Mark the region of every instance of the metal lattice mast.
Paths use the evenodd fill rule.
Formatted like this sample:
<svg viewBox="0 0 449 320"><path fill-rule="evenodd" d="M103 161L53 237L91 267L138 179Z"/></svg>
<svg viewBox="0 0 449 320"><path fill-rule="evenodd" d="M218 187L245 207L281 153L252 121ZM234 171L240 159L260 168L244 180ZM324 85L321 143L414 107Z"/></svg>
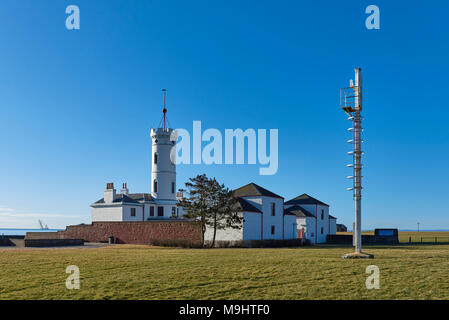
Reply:
<svg viewBox="0 0 449 320"><path fill-rule="evenodd" d="M362 246L361 235L361 223L362 173L362 166L361 158L363 154L361 146L362 141L361 137L361 133L363 129L361 125L362 121L361 111L362 109L362 82L361 69L356 67L355 72L355 84L350 80L350 87L342 88L341 91L341 107L349 116L348 120L352 121L352 127L347 130L352 131L352 139L347 142L353 144L353 150L347 153L353 156L353 163L347 166L353 168L353 175L348 177L348 178L353 180L353 186L347 190L352 190L355 203L355 224L353 232L355 251L357 253L361 253Z"/></svg>

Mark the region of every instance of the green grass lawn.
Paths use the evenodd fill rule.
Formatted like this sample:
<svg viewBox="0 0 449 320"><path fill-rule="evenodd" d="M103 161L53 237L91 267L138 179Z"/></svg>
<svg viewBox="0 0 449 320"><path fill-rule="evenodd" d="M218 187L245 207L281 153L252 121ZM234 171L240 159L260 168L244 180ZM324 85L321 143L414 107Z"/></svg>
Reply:
<svg viewBox="0 0 449 320"><path fill-rule="evenodd" d="M388 247L366 247L365 251L375 254L375 260L341 260L341 254L353 251L350 247L321 246L317 247L270 249L181 249L123 245L119 246L91 249L0 249L0 299L449 299L449 245L429 245L413 246L403 245ZM380 290L368 290L365 286L365 268L372 263L380 268ZM81 290L69 290L65 288L66 270L67 265L76 265L80 268Z"/></svg>

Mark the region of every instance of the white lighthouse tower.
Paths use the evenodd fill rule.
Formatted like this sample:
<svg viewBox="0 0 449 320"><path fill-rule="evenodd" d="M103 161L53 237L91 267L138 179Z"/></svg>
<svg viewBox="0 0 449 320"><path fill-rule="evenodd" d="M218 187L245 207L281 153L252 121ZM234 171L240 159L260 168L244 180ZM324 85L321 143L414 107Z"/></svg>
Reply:
<svg viewBox="0 0 449 320"><path fill-rule="evenodd" d="M113 221L119 222L124 221L137 221L142 222L155 219L183 219L183 214L182 207L178 206L176 187L176 167L175 160L176 152L171 157L172 150L176 151L176 145L177 136L176 131L166 126L167 121L166 114L167 111L165 102L166 98L166 90L163 89L164 102L163 113L163 117L157 129L152 128L150 132L152 141L152 152L151 193L130 193L127 183L123 183L123 187L119 194L115 191L113 183L108 183L104 192L104 197L92 204L92 222Z"/></svg>
<svg viewBox="0 0 449 320"><path fill-rule="evenodd" d="M176 171L175 158L171 159L171 154L172 148L175 148L177 137L175 131L171 128L167 128L166 124L167 122L166 115L167 111L166 106L166 90L163 89L164 100L163 117L161 123L157 129L151 128L152 150L151 194L158 205L164 207L164 217L168 217L177 216L178 214L175 207L177 202L176 197ZM173 157L176 155L173 152Z"/></svg>

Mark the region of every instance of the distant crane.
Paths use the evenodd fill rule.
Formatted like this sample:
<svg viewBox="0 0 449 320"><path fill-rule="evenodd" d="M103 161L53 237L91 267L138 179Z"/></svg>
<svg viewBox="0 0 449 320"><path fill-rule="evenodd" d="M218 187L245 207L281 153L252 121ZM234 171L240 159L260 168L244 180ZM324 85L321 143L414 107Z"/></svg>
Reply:
<svg viewBox="0 0 449 320"><path fill-rule="evenodd" d="M47 224L44 224L42 220L39 219L38 222L40 226L40 229L43 230L47 230L49 229Z"/></svg>

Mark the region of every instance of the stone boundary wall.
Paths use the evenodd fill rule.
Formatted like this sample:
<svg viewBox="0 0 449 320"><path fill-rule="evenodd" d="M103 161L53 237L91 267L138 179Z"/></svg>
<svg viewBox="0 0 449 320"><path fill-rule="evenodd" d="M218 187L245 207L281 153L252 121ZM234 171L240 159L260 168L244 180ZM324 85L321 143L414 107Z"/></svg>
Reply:
<svg viewBox="0 0 449 320"><path fill-rule="evenodd" d="M24 239L24 236L14 235L0 235L0 246L16 246L15 242L19 241Z"/></svg>
<svg viewBox="0 0 449 320"><path fill-rule="evenodd" d="M25 239L25 247L45 247L66 246L77 246L84 245L84 240L80 239Z"/></svg>
<svg viewBox="0 0 449 320"><path fill-rule="evenodd" d="M127 244L149 244L153 240L186 240L194 242L201 242L201 227L199 221L171 220L155 220L151 221L131 222L94 222L88 225L83 225L67 226L66 230L55 233L59 239L82 239L87 242L108 242L109 237L114 237L114 243Z"/></svg>

